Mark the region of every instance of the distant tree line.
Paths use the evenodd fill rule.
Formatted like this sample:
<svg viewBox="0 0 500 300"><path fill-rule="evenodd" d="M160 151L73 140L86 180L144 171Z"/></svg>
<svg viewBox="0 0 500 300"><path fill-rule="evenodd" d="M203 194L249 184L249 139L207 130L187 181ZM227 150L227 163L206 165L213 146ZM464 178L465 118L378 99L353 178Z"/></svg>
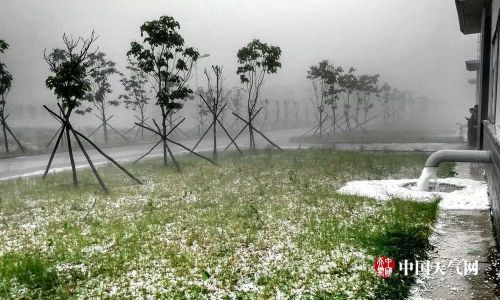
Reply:
<svg viewBox="0 0 500 300"><path fill-rule="evenodd" d="M311 66L307 73L307 78L311 81L313 89L313 104L315 111L316 126L311 130L315 134L333 134L340 131L345 133L355 130L365 130L371 121L378 119L379 115L370 115L378 106L384 122L397 122L403 120L408 108L415 105L416 101L422 100L422 97L416 97L416 93L412 91L401 91L392 87L387 83L379 84L380 74L356 74L355 67L350 67L346 70L341 66L332 65L328 60L322 60L316 65Z"/></svg>
<svg viewBox="0 0 500 300"><path fill-rule="evenodd" d="M118 70L114 61L96 46L97 36L93 31L89 38L63 36L64 47L43 52L51 74L44 83L57 96L56 109L44 108L62 125L54 135L55 146L46 171L46 175L56 149L61 142L67 144L73 172L73 182L77 185L76 169L72 155L72 141L76 141L83 152L82 139L101 151L89 138L93 133L102 128L104 143L109 143L108 130L112 130L127 141L126 134L135 132L135 138L144 139L144 132L150 132L159 139L155 146L138 160L150 153L157 145L162 145L163 161L166 166L170 157L177 170L181 170L171 150L172 145L178 146L201 158L214 162L217 158L217 134L225 134L231 141L223 150L233 146L240 152L237 140L245 132L249 133L248 145L251 150L256 151L256 135L260 136L276 148L281 149L260 131L270 125L296 124L301 120L315 120L314 134L320 134L366 130L368 124L380 116L384 122L396 122L404 119L409 107L415 107L415 102L424 99L409 91L400 91L387 83L379 84L379 74L358 74L353 66L347 69L324 60L308 68L307 77L312 82L314 114L309 115L309 105L295 99L271 99L263 96L263 86L268 77L278 72L281 67L282 48L254 39L236 52L238 66L235 72L242 86L227 89L224 85L223 65L213 65L211 71L205 70L206 88L197 87L194 91L190 85L194 67L201 55L195 47L187 46L180 32L180 25L172 16L162 16L155 20L148 21L140 26L141 41L132 41L126 54L128 61L125 74ZM213 142L212 160L195 152L197 144L191 149L173 139L185 119L181 111L186 101L199 99L195 118L198 123L196 131L201 136L200 142L211 130ZM8 116L5 112L6 99L13 79L0 60L0 121L3 128L4 142L8 152L7 130L19 144L6 122ZM112 109L122 105L135 113L127 133L121 133L111 125ZM70 123L75 113L87 118L92 111L97 119L97 125L93 132L86 136L76 130ZM26 105L16 104L10 108L26 115L38 114L39 108L31 104ZM118 80L125 90L117 97L111 97L113 80ZM0 54L8 48L8 44L0 39ZM101 184L105 188L95 169L94 171ZM131 174L126 173L138 182Z"/></svg>

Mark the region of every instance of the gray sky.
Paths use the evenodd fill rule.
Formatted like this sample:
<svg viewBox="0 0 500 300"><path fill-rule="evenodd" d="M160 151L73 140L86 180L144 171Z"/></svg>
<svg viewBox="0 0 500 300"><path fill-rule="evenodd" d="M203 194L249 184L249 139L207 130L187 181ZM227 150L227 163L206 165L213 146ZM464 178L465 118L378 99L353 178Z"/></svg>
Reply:
<svg viewBox="0 0 500 300"><path fill-rule="evenodd" d="M400 89L411 89L434 100L439 107L450 107L465 115L467 106L473 104L474 88L466 81L474 75L465 71L464 60L476 58L478 35L464 36L459 30L456 9L453 0L314 0L310 1L290 0L211 0L146 1L74 0L0 0L0 38L6 40L11 46L5 56L7 65L14 77L13 87L9 98L11 102L53 103L55 97L44 85L49 70L42 58L44 48L50 49L61 46L63 33L88 36L94 28L99 35L98 46L118 63L120 69L125 70L126 53L131 41L140 39L139 27L144 21L157 18L164 14L173 16L179 23L187 44L195 47L203 54L208 52L211 56L199 62L199 83L203 85L201 69L212 64L223 64L227 87L239 85L236 73L236 51L254 38L282 47L282 69L267 79L264 92L270 97L306 97L310 90L310 84L305 77L309 66L325 58L336 64L356 67L360 73L381 73L381 79ZM119 84L114 84L115 96L121 92Z"/></svg>

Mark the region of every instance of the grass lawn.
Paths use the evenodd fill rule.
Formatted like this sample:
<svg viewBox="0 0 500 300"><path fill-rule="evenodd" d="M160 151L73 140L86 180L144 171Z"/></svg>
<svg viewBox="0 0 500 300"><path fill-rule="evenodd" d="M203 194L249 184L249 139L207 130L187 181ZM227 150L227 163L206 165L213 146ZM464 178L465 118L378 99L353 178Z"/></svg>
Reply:
<svg viewBox="0 0 500 300"><path fill-rule="evenodd" d="M127 299L132 298L171 299L290 299L403 299L407 294L413 278L397 275L388 280L379 279L373 269L374 257L386 255L396 259L423 258L429 247L428 239L436 217L437 203L420 203L397 200L382 202L360 197L339 195L335 191L349 180L418 177L426 158L425 154L392 154L322 150L297 150L280 153L268 151L242 157L232 154L224 156L217 167L193 157L181 157L182 173L177 173L172 166L164 168L159 160L150 160L127 168L144 181L145 185L137 185L114 168L101 168L104 179L112 191L111 195L103 195L90 170L79 171L80 188L73 188L70 173L51 174L44 182L40 178L12 180L0 183L0 298L47 298L54 299L83 298ZM452 170L449 164L441 168L441 176ZM95 202L93 212L86 214Z"/></svg>

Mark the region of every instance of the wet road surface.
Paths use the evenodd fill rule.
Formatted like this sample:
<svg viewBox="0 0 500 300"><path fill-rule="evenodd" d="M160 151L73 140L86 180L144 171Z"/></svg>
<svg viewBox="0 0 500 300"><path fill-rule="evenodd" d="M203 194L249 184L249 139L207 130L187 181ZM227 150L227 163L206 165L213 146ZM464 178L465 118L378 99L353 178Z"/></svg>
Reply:
<svg viewBox="0 0 500 300"><path fill-rule="evenodd" d="M341 150L391 151L434 151L444 149L460 149L464 148L464 144L455 144L433 143L422 144L410 143L380 143L366 144L332 143L311 144L290 142L290 139L301 135L309 129L306 128L273 131L269 131L265 133L268 138L281 147L285 149L296 148L319 147L329 147ZM23 156L17 157L0 159L0 180L4 180L14 178L27 176L42 175L48 162L50 154L42 154L40 155ZM126 146L103 148L103 151L111 157L119 162L133 161L147 152L154 144L142 144ZM57 152L51 165L51 172L63 170L70 168L70 161L67 152ZM87 144L86 149L95 165L100 166L108 163L107 159L100 155L97 151L93 150ZM197 152L207 152L211 151L213 143L210 137L207 136L197 147ZM75 164L77 168L84 168L89 166L83 154L79 151L74 151ZM261 148L270 147L269 143L257 133L256 138L257 147ZM243 149L248 149L248 137L242 135L237 141L239 147ZM161 146L157 146L146 158L162 157L162 152ZM220 136L218 139L218 144L222 151L230 141L227 137ZM187 151L175 145L169 144L174 154L184 153ZM180 142L191 149L196 144L197 140L189 140ZM234 146L230 146L229 150L235 150Z"/></svg>

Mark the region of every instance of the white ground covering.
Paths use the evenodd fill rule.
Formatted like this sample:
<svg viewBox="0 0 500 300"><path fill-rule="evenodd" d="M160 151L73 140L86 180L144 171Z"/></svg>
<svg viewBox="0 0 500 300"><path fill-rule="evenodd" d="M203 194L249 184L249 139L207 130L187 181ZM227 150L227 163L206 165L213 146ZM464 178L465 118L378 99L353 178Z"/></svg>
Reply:
<svg viewBox="0 0 500 300"><path fill-rule="evenodd" d="M454 210L486 210L490 208L490 205L487 193L487 183L477 180L454 178L439 178L438 182L464 187L463 189L454 191L449 193L437 192L425 192L407 188L403 185L410 183L415 183L418 179L384 180L350 181L345 186L337 191L342 194L357 195L372 198L379 200L389 200L395 198L417 201L430 201L439 197L441 200L439 205L441 209Z"/></svg>

